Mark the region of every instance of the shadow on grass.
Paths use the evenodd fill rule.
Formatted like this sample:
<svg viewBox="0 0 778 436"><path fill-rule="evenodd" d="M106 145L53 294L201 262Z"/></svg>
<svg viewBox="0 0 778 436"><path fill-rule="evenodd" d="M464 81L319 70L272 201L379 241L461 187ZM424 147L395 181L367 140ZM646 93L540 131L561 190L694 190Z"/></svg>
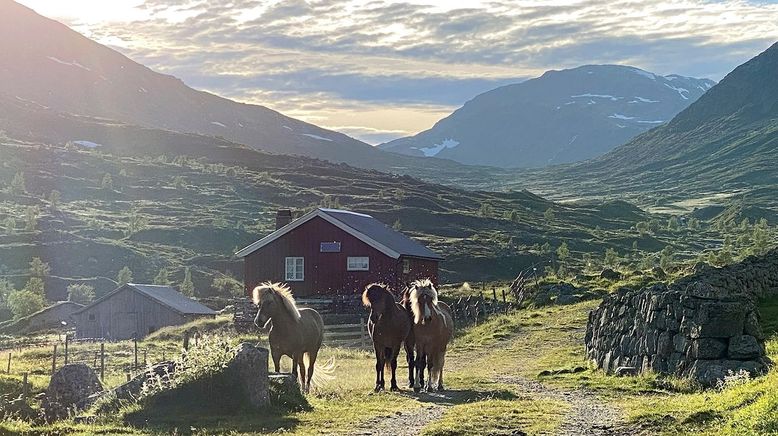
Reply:
<svg viewBox="0 0 778 436"><path fill-rule="evenodd" d="M290 412L272 407L260 412L235 411L235 413L219 414L196 412L179 407L166 407L158 409L145 409L127 413L124 418L125 424L139 429L166 434L177 434L186 435L195 433L218 434L234 432L243 433L293 431L300 422L295 418L290 416Z"/></svg>
<svg viewBox="0 0 778 436"><path fill-rule="evenodd" d="M461 389L446 389L442 391L414 393L412 390L408 391L402 391L396 394L409 398L415 399L420 402L425 403L431 403L450 406L491 399L506 400L511 400L519 398L515 393L507 389L485 390Z"/></svg>

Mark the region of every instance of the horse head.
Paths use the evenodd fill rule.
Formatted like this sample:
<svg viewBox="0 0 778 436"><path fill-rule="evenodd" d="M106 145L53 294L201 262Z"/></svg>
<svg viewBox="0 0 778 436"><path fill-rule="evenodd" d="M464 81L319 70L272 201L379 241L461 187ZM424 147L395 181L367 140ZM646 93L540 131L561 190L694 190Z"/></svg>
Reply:
<svg viewBox="0 0 778 436"><path fill-rule="evenodd" d="M254 288L252 297L254 304L258 306L258 310L253 323L260 329L266 327L276 309L277 303L272 287L264 283Z"/></svg>
<svg viewBox="0 0 778 436"><path fill-rule="evenodd" d="M379 283L373 283L366 286L362 296L362 301L364 306L370 309L369 319L375 324L390 310L393 304L395 304L394 298L386 285Z"/></svg>
<svg viewBox="0 0 778 436"><path fill-rule="evenodd" d="M422 280L418 280L411 285L409 298L414 318L414 323L424 325L432 321L434 315L441 315L437 306L438 300L438 294L432 282L426 278Z"/></svg>

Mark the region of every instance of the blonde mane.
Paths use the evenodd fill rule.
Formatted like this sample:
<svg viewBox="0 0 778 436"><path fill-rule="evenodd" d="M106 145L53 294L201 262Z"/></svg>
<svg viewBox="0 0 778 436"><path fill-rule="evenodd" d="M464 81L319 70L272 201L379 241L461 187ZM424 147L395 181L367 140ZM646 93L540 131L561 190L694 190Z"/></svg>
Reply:
<svg viewBox="0 0 778 436"><path fill-rule="evenodd" d="M263 282L253 290L253 300L255 305L260 305L263 299L270 295L274 298L279 299L282 304L282 306L286 311L295 321L299 321L301 317L294 298L290 289L287 285L280 283Z"/></svg>
<svg viewBox="0 0 778 436"><path fill-rule="evenodd" d="M415 280L411 285L411 289L409 297L411 304L411 309L413 313L415 323L420 323L422 316L422 309L419 301L422 296L429 296L431 299L434 312L441 317L442 313L438 307L438 294L431 280L427 279Z"/></svg>
<svg viewBox="0 0 778 436"><path fill-rule="evenodd" d="M374 287L381 288L388 296L394 302L394 297L386 284L378 282L374 282L367 285L364 290L362 294L362 302L365 308L371 308L372 306L368 293L369 290Z"/></svg>

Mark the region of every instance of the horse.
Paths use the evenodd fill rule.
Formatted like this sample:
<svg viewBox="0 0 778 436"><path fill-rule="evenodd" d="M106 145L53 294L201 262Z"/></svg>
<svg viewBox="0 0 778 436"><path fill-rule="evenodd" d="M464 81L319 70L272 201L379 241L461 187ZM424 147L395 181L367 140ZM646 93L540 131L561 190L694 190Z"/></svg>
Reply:
<svg viewBox="0 0 778 436"><path fill-rule="evenodd" d="M375 393L385 389L384 371L386 367L391 369L391 391L399 391L396 379L397 358L402 344L405 344L406 356L409 368L410 388L413 384L413 350L412 321L403 307L395 301L394 297L385 284L374 283L366 286L362 296L362 301L365 307L370 309L368 324L368 331L373 342L376 359L376 378Z"/></svg>
<svg viewBox="0 0 778 436"><path fill-rule="evenodd" d="M280 371L280 360L283 355L289 356L292 360L292 374L296 374L299 366L299 376L301 387L304 392L309 392L315 364L319 350L323 341L324 325L321 315L317 311L308 308L298 309L290 289L285 284L265 282L256 287L253 291L253 303L259 307L255 320L255 326L262 328L273 322L269 334L270 349L275 373Z"/></svg>
<svg viewBox="0 0 778 436"><path fill-rule="evenodd" d="M416 352L416 374L414 386L414 391L419 392L424 384L424 370L426 365L429 375L426 387L427 392L437 390L443 390L443 370L447 345L453 336L454 323L450 308L444 302L439 302L437 292L432 282L426 278L412 283L409 292L409 304L413 314L413 328Z"/></svg>

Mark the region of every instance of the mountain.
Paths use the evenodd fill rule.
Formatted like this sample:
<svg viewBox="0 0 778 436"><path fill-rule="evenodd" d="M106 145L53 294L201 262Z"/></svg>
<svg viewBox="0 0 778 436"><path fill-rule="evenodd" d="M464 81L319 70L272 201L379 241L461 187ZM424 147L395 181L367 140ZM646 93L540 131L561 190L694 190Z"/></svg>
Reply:
<svg viewBox="0 0 778 436"><path fill-rule="evenodd" d="M426 182L407 176L399 176L305 157L266 153L219 138L130 125L110 120L64 113L0 94L0 152L0 271L19 288L26 282L29 260L36 256L51 264L52 272L47 282L50 298L63 298L68 283L82 282L94 285L101 293L111 289L118 270L128 265L137 281L151 281L161 268L167 268L176 283L182 278L184 269L190 266L199 295L208 296L218 292L210 286L213 277L227 272L240 279L243 264L231 254L273 230L276 209L290 207L301 213L315 206L341 207L366 212L387 223L400 225L404 231L447 257L442 271L445 281L507 279L543 258L539 248L545 241L556 246L565 240L573 251L601 254L607 246L627 251L635 238L647 249L659 250L668 242L651 235L631 235L635 223L649 219L646 213L626 203L557 204L527 192L474 192ZM45 140L50 137L89 138L61 144ZM554 210L554 219L547 218L547 209Z"/></svg>
<svg viewBox="0 0 778 436"><path fill-rule="evenodd" d="M384 150L411 155L447 158L461 163L507 167L535 167L580 161L601 155L641 133L666 122L706 92L716 82L674 75L660 76L634 67L611 65L589 65L572 69L546 72L541 77L498 88L477 96L428 130L411 137L398 139L381 145Z"/></svg>
<svg viewBox="0 0 778 436"><path fill-rule="evenodd" d="M414 161L381 151L372 146L342 134L291 118L263 106L235 102L209 93L192 89L177 78L155 72L117 52L85 37L62 24L39 15L32 10L10 0L0 0L0 51L3 57L0 67L0 92L24 101L29 101L63 112L110 119L148 127L222 137L232 141L272 152L301 155L377 168L401 168L414 165ZM420 167L431 165L427 162Z"/></svg>
<svg viewBox="0 0 778 436"><path fill-rule="evenodd" d="M775 190L778 185L778 79L778 42L762 53L735 69L704 95L668 123L641 135L626 144L595 160L555 169L551 178L538 173L524 175L550 190L564 186L576 195L624 193L661 195L671 199L718 196L723 197L747 193L751 200L776 206Z"/></svg>

